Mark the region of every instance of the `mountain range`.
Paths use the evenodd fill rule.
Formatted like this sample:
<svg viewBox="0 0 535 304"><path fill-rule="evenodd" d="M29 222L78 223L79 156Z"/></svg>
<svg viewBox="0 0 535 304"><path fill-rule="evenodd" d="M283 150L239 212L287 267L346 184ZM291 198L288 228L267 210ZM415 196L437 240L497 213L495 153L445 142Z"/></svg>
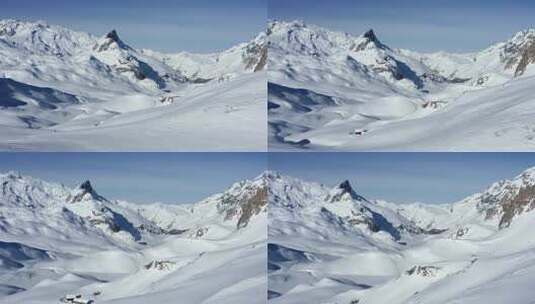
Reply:
<svg viewBox="0 0 535 304"><path fill-rule="evenodd" d="M239 149L262 150L266 127L260 118L265 117L265 69L267 58L266 33L259 33L254 39L221 52L209 54L195 54L184 52L166 54L150 50L133 48L123 41L115 29L100 37L41 22L29 22L9 19L0 21L0 108L1 150L93 150L105 151L130 150L144 150ZM219 147L210 143L217 138L224 138L229 146ZM173 137L174 141L162 142L161 137ZM249 132L244 132L238 126L248 126Z"/></svg>
<svg viewBox="0 0 535 304"><path fill-rule="evenodd" d="M191 303L249 303L251 297L259 293L265 294L266 279L267 179L263 174L252 180L245 180L234 184L228 190L192 204L137 204L124 201L110 200L99 194L89 180L72 189L60 184L51 183L14 172L0 174L1 191L0 196L0 303L56 303L66 296L78 294L101 303L146 303L150 300L168 304L178 298L188 298Z"/></svg>
<svg viewBox="0 0 535 304"><path fill-rule="evenodd" d="M68 295L82 295L99 303L145 303L149 301L169 302L179 298L189 298L191 303L250 303L251 299L267 292L270 303L456 303L501 303L507 300L526 304L534 295L529 287L535 275L535 243L529 237L535 218L535 168L530 168L512 179L499 181L460 201L447 204L402 204L368 198L347 180L331 187L268 171L251 180L238 181L223 192L191 204L141 204L108 199L88 180L73 188L12 172L0 174L0 281L1 303L55 303ZM510 292L503 294L504 285Z"/></svg>
<svg viewBox="0 0 535 304"><path fill-rule="evenodd" d="M269 183L268 262L270 303L329 303L344 304L367 303L373 304L386 303L505 303L511 301L517 303L529 303L535 295L528 286L535 277L535 242L529 236L535 220L535 168L530 168L512 179L496 182L483 191L451 204L403 204L367 199L345 180L333 188L272 172L268 175Z"/></svg>
<svg viewBox="0 0 535 304"><path fill-rule="evenodd" d="M313 150L452 150L461 151L494 150L531 150L533 146L533 123L529 118L535 110L532 97L535 38L535 30L531 29L518 32L507 41L494 44L478 52L461 54L444 52L426 53L394 48L383 43L378 34L371 29L359 36L329 30L302 22L271 21L268 26L267 34L269 42L268 104L270 148L274 150L308 149Z"/></svg>

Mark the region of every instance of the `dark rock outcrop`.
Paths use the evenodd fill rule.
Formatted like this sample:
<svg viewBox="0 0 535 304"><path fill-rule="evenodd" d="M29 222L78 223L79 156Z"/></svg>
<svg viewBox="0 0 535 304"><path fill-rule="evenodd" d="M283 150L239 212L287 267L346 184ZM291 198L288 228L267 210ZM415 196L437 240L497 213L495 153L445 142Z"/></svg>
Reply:
<svg viewBox="0 0 535 304"><path fill-rule="evenodd" d="M367 201L365 198L357 194L348 180L345 180L336 187L327 198L327 201L332 202L339 201L345 195L349 195L349 197L355 200L360 201Z"/></svg>
<svg viewBox="0 0 535 304"><path fill-rule="evenodd" d="M424 277L433 277L437 275L437 272L442 268L435 266L425 266L417 265L406 271L406 274L411 275L416 275Z"/></svg>
<svg viewBox="0 0 535 304"><path fill-rule="evenodd" d="M241 215L238 220L237 227L238 229L243 228L247 226L251 217L260 213L267 204L267 187L262 188L258 188L254 195L245 201L241 206Z"/></svg>
<svg viewBox="0 0 535 304"><path fill-rule="evenodd" d="M87 180L81 184L78 189L77 193L69 197L67 201L70 203L76 203L88 198L103 202L107 201L107 199L106 199L97 193L92 186L89 180Z"/></svg>
<svg viewBox="0 0 535 304"><path fill-rule="evenodd" d="M515 77L517 77L523 75L528 65L535 63L535 41L533 41L524 47L521 53L521 56L517 66L516 65L515 73Z"/></svg>
<svg viewBox="0 0 535 304"><path fill-rule="evenodd" d="M248 45L242 58L245 65L245 70L252 70L255 72L263 71L267 63L268 49L267 44L263 43L259 44L255 43L252 43Z"/></svg>
<svg viewBox="0 0 535 304"><path fill-rule="evenodd" d="M481 202L478 206L483 213L486 220L490 220L495 218L499 218L499 229L508 228L516 216L535 209L535 185L525 185L521 187L516 191L510 186L503 184L506 193L498 197L494 195L486 195L482 197Z"/></svg>
<svg viewBox="0 0 535 304"><path fill-rule="evenodd" d="M93 50L100 52L106 51L112 47L113 46L115 46L122 49L132 49L122 41L119 37L116 31L117 30L112 30L104 36L103 40L99 43L94 46Z"/></svg>

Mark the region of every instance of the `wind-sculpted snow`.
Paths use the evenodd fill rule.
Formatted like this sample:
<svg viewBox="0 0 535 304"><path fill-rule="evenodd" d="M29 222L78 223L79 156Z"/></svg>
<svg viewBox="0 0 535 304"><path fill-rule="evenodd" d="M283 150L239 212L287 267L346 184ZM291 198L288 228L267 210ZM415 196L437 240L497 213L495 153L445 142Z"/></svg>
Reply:
<svg viewBox="0 0 535 304"><path fill-rule="evenodd" d="M209 150L266 150L265 66L267 59L266 34L261 32L255 39L221 52L209 54L192 54L188 53L164 54L148 50L139 50L128 45L114 29L101 38L41 22L26 22L15 20L0 20L0 100L1 150L91 150L95 151L142 150L174 151Z"/></svg>
<svg viewBox="0 0 535 304"><path fill-rule="evenodd" d="M392 48L382 43L375 32L371 30L359 36L336 32L300 22L275 22L268 25L269 53L268 98L270 133L270 148L276 150L308 149L313 150L441 150L471 151L476 150L533 150L532 124L529 115L535 110L532 103L534 29L516 33L509 41L495 44L480 52L465 54L453 54L442 52L427 54Z"/></svg>
<svg viewBox="0 0 535 304"><path fill-rule="evenodd" d="M439 205L413 204L397 204L365 198L346 181L331 189L322 185L307 182L270 172L270 203L268 261L269 277L269 303L334 303L338 304L455 303L529 303L535 296L530 284L535 277L535 259L532 253L535 245L530 236L535 220L534 202L535 168L530 168L513 179L497 182L481 192L455 203Z"/></svg>
<svg viewBox="0 0 535 304"><path fill-rule="evenodd" d="M81 295L98 303L145 303L149 302L170 303L180 299L185 303L251 303L250 299L266 294L267 180L264 175L234 184L227 190L194 204L165 205L157 204L145 205L107 199L97 192L97 187L87 180L74 189L22 175L14 171L0 175L1 192L0 197L0 303L57 303L67 295Z"/></svg>

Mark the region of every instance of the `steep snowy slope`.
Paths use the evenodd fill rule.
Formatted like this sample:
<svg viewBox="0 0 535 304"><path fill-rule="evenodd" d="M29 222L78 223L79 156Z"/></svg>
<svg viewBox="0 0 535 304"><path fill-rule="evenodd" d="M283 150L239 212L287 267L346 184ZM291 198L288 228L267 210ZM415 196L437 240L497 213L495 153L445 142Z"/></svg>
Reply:
<svg viewBox="0 0 535 304"><path fill-rule="evenodd" d="M232 149L263 150L266 144L258 138L266 134L264 102L266 94L264 71L267 53L265 33L261 33L253 40L220 53L206 55L188 54L162 54L148 50L136 50L123 41L114 29L101 38L40 22L26 22L15 20L0 20L0 123L2 127L2 150L208 150ZM214 143L214 138L224 138L224 148ZM243 132L244 126L256 132ZM173 138L164 142L161 138Z"/></svg>
<svg viewBox="0 0 535 304"><path fill-rule="evenodd" d="M119 201L110 201L96 192L88 180L75 189L12 173L0 175L2 189L0 203L0 296L0 303L58 303L61 298L69 294L80 294L101 303L144 303L154 301L165 303L177 298L185 299L185 303L250 303L251 295L266 294L265 249L267 218L267 179L262 175L253 180L236 183L228 190L196 204L186 205L142 205Z"/></svg>
<svg viewBox="0 0 535 304"><path fill-rule="evenodd" d="M424 54L406 50L394 49L382 43L372 29L358 37L298 22L271 22L268 28L269 50L269 101L270 147L276 150L283 149L392 150L446 150L503 149L532 150L531 122L525 114L532 112L533 56L534 30L518 32L510 41L496 44L478 53L470 54L450 54L446 53Z"/></svg>
<svg viewBox="0 0 535 304"><path fill-rule="evenodd" d="M448 205L428 206L420 204L398 205L382 201L370 201L359 195L345 182L332 189L273 173L270 177L270 205L268 258L270 303L399 303L528 303L535 295L528 283L535 278L533 249L535 245L529 229L535 222L534 168L530 168L512 180L505 180L494 184L481 193L473 195L462 201Z"/></svg>

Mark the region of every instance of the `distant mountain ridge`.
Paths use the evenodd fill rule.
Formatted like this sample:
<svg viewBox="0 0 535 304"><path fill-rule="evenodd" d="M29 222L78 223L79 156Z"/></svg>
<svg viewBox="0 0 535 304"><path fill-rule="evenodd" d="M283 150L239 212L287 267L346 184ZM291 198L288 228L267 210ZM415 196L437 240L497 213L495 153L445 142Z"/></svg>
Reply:
<svg viewBox="0 0 535 304"><path fill-rule="evenodd" d="M249 223L267 212L267 190L266 182L261 176L254 180L237 183L223 193L215 195L197 204L168 206L160 208L156 205L148 205L148 209L141 205L118 201L111 201L97 193L90 181L85 181L77 188L72 190L62 185L49 183L13 172L0 175L0 182L2 186L0 213L6 216L5 221L0 223L0 230L11 232L11 228L25 229L25 222L29 221L34 225L39 223L38 231L54 226L68 234L70 229L77 230L76 226L83 225L84 229L108 238L114 242L122 242L141 241L146 237L169 234L182 234L200 237L211 234L212 226L229 226L227 233L246 228ZM159 221L155 215L164 213L173 218L172 222ZM7 219L7 214L11 214L11 219ZM47 216L55 215L47 219Z"/></svg>
<svg viewBox="0 0 535 304"><path fill-rule="evenodd" d="M399 205L379 200L368 200L356 192L347 180L330 189L322 185L302 181L273 172L268 175L270 180L269 198L274 214L285 214L282 218L291 217L302 225L306 226L308 222L312 223L316 221L342 229L355 228L357 232L372 235L380 231L388 233L393 240L400 240L402 236L456 233L457 230L479 225L492 227L495 232L507 228L519 217L535 209L535 168L530 168L511 180L503 180L492 185L481 193L472 195L461 201L449 204L427 206L420 204ZM292 217L294 212L303 216ZM468 233L464 233L464 237L470 237ZM313 216L314 220L307 218Z"/></svg>
<svg viewBox="0 0 535 304"><path fill-rule="evenodd" d="M79 64L87 64L94 69L93 73L101 73L105 70L123 74L137 85L149 86L149 83L136 83L148 79L159 88L176 85L182 82L199 81L200 77L208 81L217 78L224 78L232 74L259 71L263 70L266 58L265 43L265 34L261 34L251 41L240 45L220 53L204 55L199 55L184 53L166 55L147 50L136 50L120 39L119 34L114 29L99 39L89 34L70 30L60 26L50 25L45 22L30 22L9 19L0 21L0 45L4 45L2 62L17 61L16 53L24 53L31 58L32 55L53 56L47 61L54 61L52 57L65 66L72 60ZM66 66L73 69L73 73L79 74L82 70ZM192 67L186 67L182 70L182 60ZM25 66L24 62L19 62L20 68ZM37 61L37 57L31 61Z"/></svg>
<svg viewBox="0 0 535 304"><path fill-rule="evenodd" d="M531 50L535 41L535 29L524 30L517 33L508 41L493 45L477 53L459 54L450 54L443 52L426 54L400 49L394 49L382 43L372 28L359 36L329 30L299 21L288 22L282 21L271 21L268 26L268 31L270 39L270 47L275 51L280 51L290 53L294 52L302 56L311 56L326 59L330 56L334 60L342 60L335 57L347 55L347 65L353 60L364 65L360 67L365 72L373 72L380 75L384 75L387 79L397 80L408 79L417 87L423 87L424 82L438 83L447 82L457 83L470 81L476 85L481 85L481 78L476 79L478 74L501 73L515 77L521 76L533 61ZM446 61L441 62L439 57L443 57ZM476 73L469 74L469 69ZM446 66L451 70L443 70ZM462 56L464 61L458 61Z"/></svg>

